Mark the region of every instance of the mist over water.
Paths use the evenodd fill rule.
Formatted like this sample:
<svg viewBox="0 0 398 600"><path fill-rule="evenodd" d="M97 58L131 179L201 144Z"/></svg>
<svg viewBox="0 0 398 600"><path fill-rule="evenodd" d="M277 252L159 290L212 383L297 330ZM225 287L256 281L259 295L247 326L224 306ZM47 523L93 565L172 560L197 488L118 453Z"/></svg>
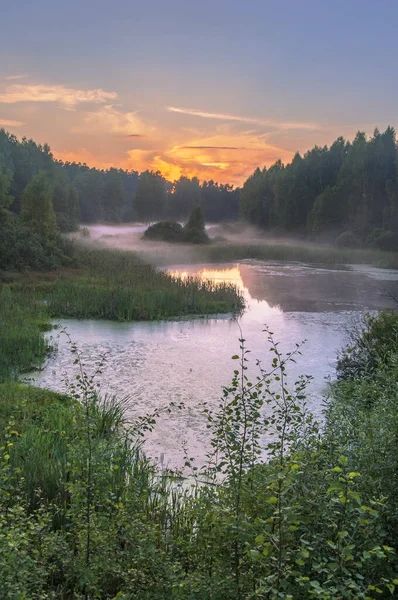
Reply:
<svg viewBox="0 0 398 600"><path fill-rule="evenodd" d="M328 377L333 377L336 354L344 342L347 328L365 312L391 305L385 290L398 292L398 272L365 267L326 268L300 264L267 263L252 260L223 264L175 264L168 267L169 271L182 276L196 275L204 279L233 282L242 290L248 307L238 321L229 315L205 319L131 323L65 320L60 323L68 332L81 351L83 361L91 373L100 355L106 353L107 360L100 379L102 392L129 398L131 417L169 407L170 402L184 402L186 409L162 415L154 431L145 442L146 451L153 458L173 466L181 466L184 454L183 445L188 448L189 456L195 457L199 466L203 463L208 446L208 434L201 404L207 402L215 408L224 386L229 384L236 364L230 357L239 352L239 339L242 333L252 357L248 372L251 377L257 376L256 359L261 360L264 367L269 366L272 358L264 329L265 324L273 331L282 351L293 350L296 343L307 340L297 363L289 365L287 381L293 384L299 374L312 375L314 379L308 390L308 402L312 411L322 419L323 397ZM43 371L32 376L38 385L62 391L66 388L65 377L72 379L76 370L65 336L60 335L58 350L49 360ZM126 247L127 243L139 245L143 229L95 226L91 228L91 240L102 239L108 245Z"/></svg>

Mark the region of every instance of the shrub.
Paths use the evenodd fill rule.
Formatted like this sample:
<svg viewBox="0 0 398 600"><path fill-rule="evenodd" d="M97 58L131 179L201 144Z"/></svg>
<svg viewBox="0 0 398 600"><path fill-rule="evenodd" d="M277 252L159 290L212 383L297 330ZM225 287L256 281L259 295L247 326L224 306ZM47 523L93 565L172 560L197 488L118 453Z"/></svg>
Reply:
<svg viewBox="0 0 398 600"><path fill-rule="evenodd" d="M377 247L381 250L392 252L398 252L398 233L389 231L386 231L379 236L375 242Z"/></svg>
<svg viewBox="0 0 398 600"><path fill-rule="evenodd" d="M160 241L175 242L184 242L184 235L183 228L181 224L175 221L166 221L161 221L150 226L144 233L144 238L152 240Z"/></svg>
<svg viewBox="0 0 398 600"><path fill-rule="evenodd" d="M345 231L338 236L335 241L335 245L340 248L358 248L361 246L361 242L357 235L351 231Z"/></svg>
<svg viewBox="0 0 398 600"><path fill-rule="evenodd" d="M84 227L80 229L80 233L81 237L85 238L89 238L90 236L90 230L86 227Z"/></svg>
<svg viewBox="0 0 398 600"><path fill-rule="evenodd" d="M367 246L371 248L377 248L378 246L377 242L380 237L381 236L385 233L385 229L381 228L376 228L372 230L372 231L368 236L366 242L366 246Z"/></svg>
<svg viewBox="0 0 398 600"><path fill-rule="evenodd" d="M364 320L363 327L356 328L350 332L350 342L340 354L338 360L336 368L338 379L343 380L353 379L366 373L370 373L374 372L376 368L382 364L387 364L396 353L398 340L398 312L385 310L376 316L366 315Z"/></svg>
<svg viewBox="0 0 398 600"><path fill-rule="evenodd" d="M193 208L190 214L188 221L183 228L177 221L161 221L150 226L144 233L144 239L169 242L181 243L204 244L209 242L209 238L205 230L205 225L202 211L199 206Z"/></svg>
<svg viewBox="0 0 398 600"><path fill-rule="evenodd" d="M60 266L63 262L63 252L61 248L62 243L60 238L56 237L53 239L44 240L40 235L21 223L18 219L10 216L5 222L1 223L0 230L0 270L11 271L38 270L36 271L51 270Z"/></svg>

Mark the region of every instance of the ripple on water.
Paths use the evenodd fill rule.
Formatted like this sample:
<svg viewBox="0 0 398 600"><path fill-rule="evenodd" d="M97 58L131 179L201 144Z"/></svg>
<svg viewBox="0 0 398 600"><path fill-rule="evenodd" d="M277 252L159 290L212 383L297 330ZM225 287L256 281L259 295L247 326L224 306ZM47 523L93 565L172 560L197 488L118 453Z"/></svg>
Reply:
<svg viewBox="0 0 398 600"><path fill-rule="evenodd" d="M228 265L175 266L169 270L184 276L191 274L218 281L232 281L244 292L248 307L238 323L230 317L176 321L125 323L65 320L61 322L82 353L82 359L89 372L93 371L100 355L106 354L106 362L99 380L102 392L130 398L130 414L134 416L168 408L170 402L184 402L186 409L161 416L154 432L147 437L146 448L149 455L159 460L163 454L166 464L181 466L184 444L201 465L210 446L202 406L205 401L215 408L223 386L228 384L236 364L231 361L231 356L239 351L240 325L253 359L248 372L251 377L256 376L255 359L261 359L264 366L270 365L271 355L263 329L265 324L271 328L283 351L291 350L297 341L308 340L298 361L289 367L290 381L294 382L297 376L304 373L314 377L308 393L308 403L317 416L322 417L322 396L327 378L333 376L336 353L344 342L347 327L365 311L378 309L390 303L382 288L398 292L398 272L369 269L330 269L299 265L268 264L257 261L245 261ZM58 350L48 361L43 371L33 374L34 381L41 386L65 392L67 379L71 380L77 373L66 338L61 334Z"/></svg>

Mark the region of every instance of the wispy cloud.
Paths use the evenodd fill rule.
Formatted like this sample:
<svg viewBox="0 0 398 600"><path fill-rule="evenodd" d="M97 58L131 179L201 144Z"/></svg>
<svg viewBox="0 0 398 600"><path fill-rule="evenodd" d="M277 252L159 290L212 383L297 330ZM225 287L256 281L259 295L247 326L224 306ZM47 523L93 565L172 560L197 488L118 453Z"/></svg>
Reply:
<svg viewBox="0 0 398 600"><path fill-rule="evenodd" d="M195 109L174 107L175 106L168 106L167 109L170 112L200 117L203 118L223 120L235 121L244 122L257 123L260 122L256 119L248 117L219 113L215 113L203 111Z"/></svg>
<svg viewBox="0 0 398 600"><path fill-rule="evenodd" d="M251 123L264 126L283 129L319 130L323 128L320 124L309 122L287 122L275 120L270 120L229 114L209 112L195 109L169 106L165 108L170 112L193 116L207 119L211 119L227 121L234 121L244 123Z"/></svg>
<svg viewBox="0 0 398 600"><path fill-rule="evenodd" d="M13 75L10 75L5 77L6 80L18 80L24 78L28 76L27 74L17 74Z"/></svg>
<svg viewBox="0 0 398 600"><path fill-rule="evenodd" d="M6 119L0 118L0 126L3 127L19 127L25 124L24 122L16 120Z"/></svg>
<svg viewBox="0 0 398 600"><path fill-rule="evenodd" d="M77 126L73 129L73 133L95 134L102 133L109 133L120 134L132 138L142 138L155 129L153 127L145 123L137 111L122 112L118 106L109 104L87 112L84 115L83 123Z"/></svg>
<svg viewBox="0 0 398 600"><path fill-rule="evenodd" d="M185 146L181 146L181 148L186 149L193 149L200 150L198 149L223 150L244 150L247 148L235 146L204 146L206 145L201 146L183 145Z"/></svg>
<svg viewBox="0 0 398 600"><path fill-rule="evenodd" d="M123 136L123 139L138 138L146 138L147 136L143 134L132 133L134 134L130 134Z"/></svg>
<svg viewBox="0 0 398 600"><path fill-rule="evenodd" d="M117 98L117 92L107 92L101 89L93 89L85 90L70 88L60 85L31 85L15 84L6 87L5 91L0 94L0 103L5 103L10 104L22 102L49 102L61 104L64 108L73 109L77 105L81 103L103 103Z"/></svg>
<svg viewBox="0 0 398 600"><path fill-rule="evenodd" d="M171 181L178 179L181 175L190 176L198 176L201 180L208 179L236 184L241 184L254 170L258 166L270 165L279 158L283 160L289 160L293 154L280 147L272 145L261 139L253 132L237 132L223 133L217 132L211 136L196 137L187 140L179 145L170 145L170 139L165 140L164 146L150 149L129 149L126 164L128 168L142 170L148 168L161 171L164 176Z"/></svg>

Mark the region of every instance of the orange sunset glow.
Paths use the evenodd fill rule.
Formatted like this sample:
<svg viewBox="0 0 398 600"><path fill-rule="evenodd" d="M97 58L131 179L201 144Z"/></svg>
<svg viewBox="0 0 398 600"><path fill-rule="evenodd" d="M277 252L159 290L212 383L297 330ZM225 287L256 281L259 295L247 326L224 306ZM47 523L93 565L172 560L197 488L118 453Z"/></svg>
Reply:
<svg viewBox="0 0 398 600"><path fill-rule="evenodd" d="M20 136L31 137L42 143L49 143L55 157L64 161L85 163L89 166L106 169L113 167L139 171L148 169L161 172L166 179L173 181L182 176L197 177L202 181L212 179L220 183L229 183L239 187L257 167L269 166L277 160L289 161L297 150L303 151L320 140L329 143L334 138L334 128L312 121L272 119L266 116L250 116L243 111L236 113L172 106L159 102L155 105L126 100L122 94L111 89L75 87L69 84L46 84L28 75L11 75L0 80L0 125Z"/></svg>

